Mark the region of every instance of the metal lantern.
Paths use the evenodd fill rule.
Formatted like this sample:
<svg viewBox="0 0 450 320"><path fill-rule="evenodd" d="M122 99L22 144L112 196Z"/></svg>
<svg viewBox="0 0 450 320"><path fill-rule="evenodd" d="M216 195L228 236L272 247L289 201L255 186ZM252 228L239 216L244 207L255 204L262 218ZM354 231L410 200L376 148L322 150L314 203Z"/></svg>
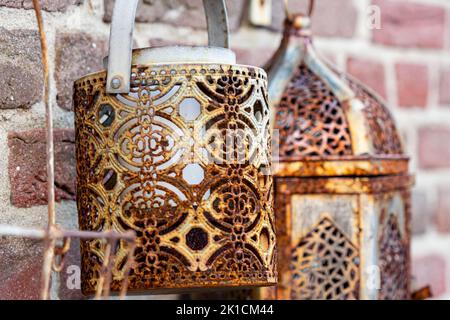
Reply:
<svg viewBox="0 0 450 320"><path fill-rule="evenodd" d="M283 299L408 299L410 294L410 191L414 178L408 174L408 158L404 153L400 137L392 117L382 100L373 92L348 75L339 72L318 57L312 43L309 17L304 15L294 15L286 19L283 40L269 67L269 97L275 109L274 124L275 133L279 136L279 164L275 172L275 198L277 237L279 252L279 282L277 290L262 290L263 297Z"/></svg>
<svg viewBox="0 0 450 320"><path fill-rule="evenodd" d="M137 234L136 250L129 278L129 291L139 291L157 289L167 291L200 288L268 286L277 281L270 149L269 110L267 100L266 73L260 68L236 65L234 53L228 49L228 27L224 1L204 0L210 47L176 46L131 50L133 29L138 0L116 0L112 22L109 56L105 62L108 69L76 80L74 97L77 165L77 202L80 229L100 231L113 230L121 232L132 230ZM83 293L92 293L98 284L98 275L106 263L99 242L95 240L81 242ZM124 275L125 251L122 245L111 249L116 258L111 281L111 290L118 291Z"/></svg>

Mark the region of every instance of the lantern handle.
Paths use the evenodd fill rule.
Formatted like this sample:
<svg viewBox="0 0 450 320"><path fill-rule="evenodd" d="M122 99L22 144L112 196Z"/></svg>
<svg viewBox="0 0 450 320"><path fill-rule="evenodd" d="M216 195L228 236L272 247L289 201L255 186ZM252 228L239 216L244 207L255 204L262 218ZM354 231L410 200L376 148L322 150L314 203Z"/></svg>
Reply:
<svg viewBox="0 0 450 320"><path fill-rule="evenodd" d="M116 0L113 13L110 33L106 91L108 93L128 93L130 89L130 80L132 57L132 53L133 33L137 8L139 0ZM229 34L228 19L225 0L203 0L207 23L209 42L209 46L229 48Z"/></svg>

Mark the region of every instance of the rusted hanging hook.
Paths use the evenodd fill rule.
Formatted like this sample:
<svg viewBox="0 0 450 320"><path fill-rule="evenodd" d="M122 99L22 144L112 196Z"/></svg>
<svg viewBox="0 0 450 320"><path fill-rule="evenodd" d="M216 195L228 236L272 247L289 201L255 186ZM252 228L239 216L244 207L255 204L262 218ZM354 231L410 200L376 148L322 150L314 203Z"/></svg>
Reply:
<svg viewBox="0 0 450 320"><path fill-rule="evenodd" d="M70 249L71 243L71 238L67 237L66 236L63 240L62 246L55 246L54 253L54 259L53 263L52 268L55 272L60 272L63 270L64 266L65 258L67 254Z"/></svg>
<svg viewBox="0 0 450 320"><path fill-rule="evenodd" d="M307 16L310 17L311 17L314 10L315 4L315 0L309 0L309 6L307 12ZM292 18L292 15L289 10L289 0L284 0L284 5L285 13L287 18L290 19Z"/></svg>

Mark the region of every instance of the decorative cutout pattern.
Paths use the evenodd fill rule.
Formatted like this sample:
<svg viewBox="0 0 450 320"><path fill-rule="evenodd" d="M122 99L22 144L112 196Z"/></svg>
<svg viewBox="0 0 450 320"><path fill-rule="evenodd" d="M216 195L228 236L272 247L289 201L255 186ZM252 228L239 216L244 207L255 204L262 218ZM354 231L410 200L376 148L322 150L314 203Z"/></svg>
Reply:
<svg viewBox="0 0 450 320"><path fill-rule="evenodd" d="M325 156L343 156L352 154L350 134L346 118L339 101L327 87L325 83L306 67L303 63L294 74L286 89L277 108L275 128L280 130L280 157L289 159Z"/></svg>
<svg viewBox="0 0 450 320"><path fill-rule="evenodd" d="M402 239L397 219L392 213L388 219L382 231L380 242L380 262L381 288L379 296L379 300L402 300L409 299L409 288L408 283L409 279L408 262L408 254L406 245Z"/></svg>
<svg viewBox="0 0 450 320"><path fill-rule="evenodd" d="M358 250L334 224L330 219L324 218L306 235L292 251L291 262L291 298L300 300L309 299L344 300L358 298L359 282L359 255Z"/></svg>
<svg viewBox="0 0 450 320"><path fill-rule="evenodd" d="M269 112L266 89L266 75L259 69L218 65L161 66L133 68L131 93L124 95L106 95L105 90L105 72L79 79L75 84L74 100L76 116L77 172L77 200L80 228L84 230L133 230L137 233L136 264L130 269L129 290L155 289L159 288L170 289L197 287L266 285L276 283L274 223L272 201L272 180L269 170L270 156ZM81 246L82 258L82 288L85 293L93 292L97 283L97 275L102 263L102 249L99 241L84 241ZM119 290L126 258L120 245L116 254L118 261L113 272L112 290ZM230 131L239 137L229 143L227 139Z"/></svg>
<svg viewBox="0 0 450 320"><path fill-rule="evenodd" d="M353 89L358 99L362 101L365 106L363 111L365 115L368 124L372 142L375 150L375 154L383 155L396 154L403 154L403 147L396 127L392 115L384 104L380 101L362 85L352 80L348 80L351 88Z"/></svg>
<svg viewBox="0 0 450 320"><path fill-rule="evenodd" d="M280 102L277 107L275 128L280 130L280 154L281 160L298 160L313 157L346 156L352 154L352 148L349 127L342 105L325 83L306 66L301 64L286 87ZM361 84L346 75L342 75L348 83L351 89L355 92L356 96L365 106L363 111L369 128L370 138L374 147L374 153L378 155L403 154L403 147L391 113L381 101Z"/></svg>

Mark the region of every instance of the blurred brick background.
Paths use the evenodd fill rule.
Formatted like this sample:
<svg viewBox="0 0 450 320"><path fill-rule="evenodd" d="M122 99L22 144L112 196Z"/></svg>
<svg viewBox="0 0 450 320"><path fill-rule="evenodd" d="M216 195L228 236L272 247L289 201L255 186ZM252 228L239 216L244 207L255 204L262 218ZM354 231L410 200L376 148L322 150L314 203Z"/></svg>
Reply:
<svg viewBox="0 0 450 320"><path fill-rule="evenodd" d="M412 159L411 168L417 175L417 185L414 191L413 244L413 258L414 288L430 283L436 298L450 298L450 0L316 0L317 5L313 18L316 46L324 56L377 90L390 103ZM17 1L0 0L0 126L0 223L28 226L43 226L46 222L45 156L44 111L39 45L34 14L30 0ZM72 81L83 75L101 68L101 59L106 53L113 0L42 0L50 49L52 98L55 116L56 181L59 222L69 227L77 228L77 216L74 201L74 150L72 101ZM140 47L173 43L194 44L206 44L205 23L200 0L144 0L139 11L134 43ZM228 0L233 47L240 63L262 65L271 56L280 40L279 32L284 16L281 0L273 0L273 14L272 25L266 28L254 28L248 22L248 0ZM0 239L0 298L35 298L39 281L40 245L32 241ZM381 8L381 30L368 28L372 5ZM80 298L79 292L64 289L53 294L62 298ZM305 10L305 0L292 0L291 7L292 11ZM78 264L76 247L70 256L73 263Z"/></svg>

